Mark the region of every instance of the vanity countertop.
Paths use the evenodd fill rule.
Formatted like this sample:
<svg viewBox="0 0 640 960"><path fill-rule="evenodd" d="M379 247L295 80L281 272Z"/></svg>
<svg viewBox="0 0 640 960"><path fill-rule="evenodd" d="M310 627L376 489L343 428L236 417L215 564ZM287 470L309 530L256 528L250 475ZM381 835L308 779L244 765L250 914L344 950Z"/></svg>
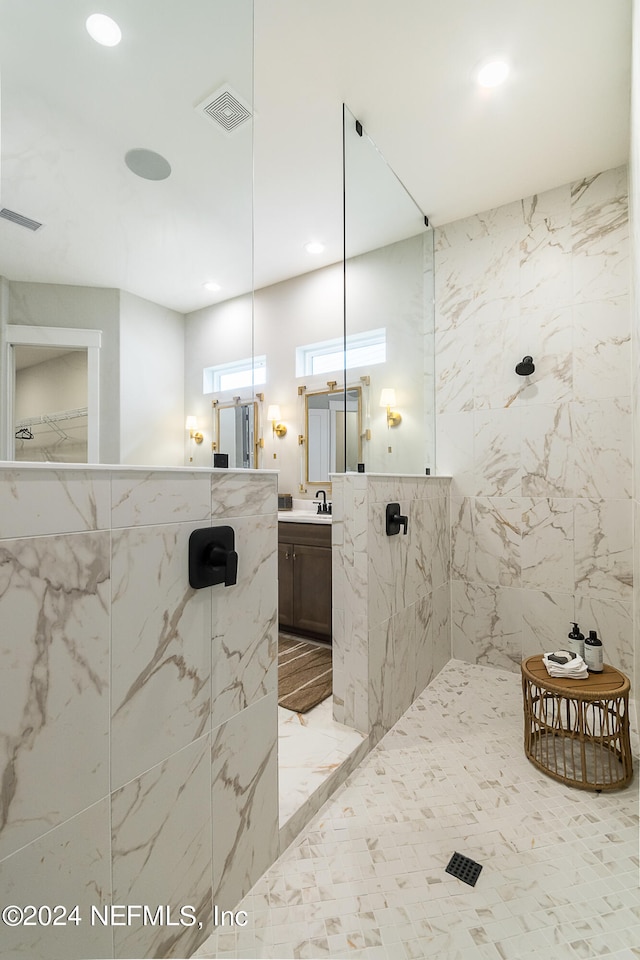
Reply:
<svg viewBox="0 0 640 960"><path fill-rule="evenodd" d="M278 521L302 523L330 524L332 521L332 514L318 514L315 510L291 509L293 510L278 511Z"/></svg>

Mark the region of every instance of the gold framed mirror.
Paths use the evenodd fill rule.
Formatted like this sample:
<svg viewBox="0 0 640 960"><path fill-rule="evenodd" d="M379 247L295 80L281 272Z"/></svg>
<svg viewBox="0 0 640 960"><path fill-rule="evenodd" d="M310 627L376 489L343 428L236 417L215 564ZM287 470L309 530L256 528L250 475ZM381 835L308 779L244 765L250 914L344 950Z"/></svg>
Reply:
<svg viewBox="0 0 640 960"><path fill-rule="evenodd" d="M310 484L327 484L331 473L356 472L358 462L362 461L362 388L358 385L341 389L305 393L305 472L306 482Z"/></svg>
<svg viewBox="0 0 640 960"><path fill-rule="evenodd" d="M228 454L230 468L241 468L252 469L258 467L259 430L257 401L243 401L238 397L229 402L221 403L213 402L213 434L212 451L220 453Z"/></svg>

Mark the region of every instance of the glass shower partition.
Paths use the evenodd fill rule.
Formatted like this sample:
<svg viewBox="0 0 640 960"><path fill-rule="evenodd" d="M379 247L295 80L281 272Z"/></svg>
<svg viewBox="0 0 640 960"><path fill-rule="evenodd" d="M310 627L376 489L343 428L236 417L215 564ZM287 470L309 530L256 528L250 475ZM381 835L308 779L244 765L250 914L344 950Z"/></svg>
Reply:
<svg viewBox="0 0 640 960"><path fill-rule="evenodd" d="M435 457L433 231L424 215L360 122L344 104L343 110L345 386L362 386L362 418L359 437L345 435L345 462L352 465L357 441L360 461L369 473L402 474L423 474L433 469Z"/></svg>

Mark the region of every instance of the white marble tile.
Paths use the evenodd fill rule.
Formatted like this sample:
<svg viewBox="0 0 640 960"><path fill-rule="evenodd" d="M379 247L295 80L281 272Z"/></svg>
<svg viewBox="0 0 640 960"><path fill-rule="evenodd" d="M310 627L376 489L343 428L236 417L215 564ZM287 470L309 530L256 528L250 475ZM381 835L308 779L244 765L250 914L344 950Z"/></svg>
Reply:
<svg viewBox="0 0 640 960"><path fill-rule="evenodd" d="M451 584L452 608L452 656L468 662L514 670L520 667L522 647L521 589L517 588L502 587L479 583L465 583L455 580Z"/></svg>
<svg viewBox="0 0 640 960"><path fill-rule="evenodd" d="M573 427L573 445L572 452L575 497L587 497L625 498L631 496L632 484L631 441L632 433L630 398L604 398L599 400L577 401L571 404L571 419Z"/></svg>
<svg viewBox="0 0 640 960"><path fill-rule="evenodd" d="M512 306L510 315L506 317L496 317L494 309L480 311L475 320L474 327L474 348L470 366L465 373L466 377L473 385L474 409L479 410L484 409L503 408L510 406L516 393L520 389L522 381L513 371L509 358L518 358L522 343L519 318L519 305L516 301ZM460 343L453 343L452 350L460 349Z"/></svg>
<svg viewBox="0 0 640 960"><path fill-rule="evenodd" d="M607 184L611 185L613 173L608 172L572 185L572 257L574 297L583 301L608 299L627 294L629 282L629 249L628 198L619 190L607 191Z"/></svg>
<svg viewBox="0 0 640 960"><path fill-rule="evenodd" d="M519 236L526 218L522 203L518 200L473 215L435 228L434 235L436 251L445 251L452 246L456 248L470 241L476 241L486 237L497 235L505 232Z"/></svg>
<svg viewBox="0 0 640 960"><path fill-rule="evenodd" d="M332 720L331 699L327 699L304 715L278 708L278 769L279 791L279 821L281 828L348 758L354 750L362 744L365 736Z"/></svg>
<svg viewBox="0 0 640 960"><path fill-rule="evenodd" d="M172 522L209 521L211 514L211 476L210 472L173 471L165 473L154 470L147 472L114 471L112 478L112 527L117 528L168 523Z"/></svg>
<svg viewBox="0 0 640 960"><path fill-rule="evenodd" d="M459 580L470 581L475 579L476 575L475 504L475 499L471 497L464 497L452 496L450 508L451 526L451 577Z"/></svg>
<svg viewBox="0 0 640 960"><path fill-rule="evenodd" d="M571 209L579 215L582 210L596 209L601 205L612 199L627 199L629 191L629 173L628 168L625 164L620 166L603 171L595 175L578 180L571 184Z"/></svg>
<svg viewBox="0 0 640 960"><path fill-rule="evenodd" d="M211 494L212 514L214 519L272 514L277 512L277 475L272 473L262 473L250 470L236 473L216 472L211 474Z"/></svg>
<svg viewBox="0 0 640 960"><path fill-rule="evenodd" d="M212 930L211 885L210 739L206 735L112 794L112 843L113 903L170 906L173 923L180 920L180 906L189 905L202 925L177 926L144 924L140 921L114 928L115 957L186 957L198 946Z"/></svg>
<svg viewBox="0 0 640 960"><path fill-rule="evenodd" d="M523 309L520 319L519 344L521 348L511 355L521 358L523 354L533 356L536 371L528 378L519 377L513 369L512 383L516 383L517 395L514 402L518 405L532 405L544 403L556 403L573 398L574 342L571 305L563 308L553 303L536 308Z"/></svg>
<svg viewBox="0 0 640 960"><path fill-rule="evenodd" d="M79 923L70 920L58 910L53 915L56 925L47 923L48 914L43 912L44 923L13 927L3 924L1 955L9 960L52 960L55 956L79 960L89 957L108 957L112 955L112 933L110 927L91 921L91 906L101 908L111 902L109 799L105 798L31 843L3 861L0 867L0 901L3 906L13 904L55 907L60 904L70 912L77 903Z"/></svg>
<svg viewBox="0 0 640 960"><path fill-rule="evenodd" d="M521 432L520 410L514 408L506 410L475 411L474 416L474 452L475 496L518 496L521 491L522 467L520 458Z"/></svg>
<svg viewBox="0 0 640 960"><path fill-rule="evenodd" d="M434 611L433 594L429 595L418 600L414 606L415 628L415 654L416 658L415 681L415 689L417 694L422 692L435 675L434 644ZM415 696L403 708L403 712L408 709Z"/></svg>
<svg viewBox="0 0 640 960"><path fill-rule="evenodd" d="M211 587L193 591L188 582L188 540L197 524L176 523L114 531L112 542L112 716L111 739L112 787L119 787L210 730L211 688Z"/></svg>
<svg viewBox="0 0 640 960"><path fill-rule="evenodd" d="M332 694L333 714L337 722L345 723L345 700L347 685L346 671L344 666L347 641L344 624L345 620L345 609L338 609L334 606L332 613L332 651L333 673L333 689Z"/></svg>
<svg viewBox="0 0 640 960"><path fill-rule="evenodd" d="M342 660L334 660L334 691L341 691L344 705L342 718L336 714L336 719L364 733L369 731L369 687L373 681L371 670L370 647L370 627L365 604L357 602L354 597L354 604L347 606L344 612L344 638ZM338 677L339 663L343 663L344 677Z"/></svg>
<svg viewBox="0 0 640 960"><path fill-rule="evenodd" d="M573 447L574 441L570 403L556 404L545 404L523 407L521 413L521 431L522 495L534 497L573 497L575 488Z"/></svg>
<svg viewBox="0 0 640 960"><path fill-rule="evenodd" d="M523 631L522 648L523 658L537 654L566 648L567 636L572 627L572 623L576 615L574 607L574 598L572 593L561 593L554 590L543 590L523 589L521 593L522 607L522 627Z"/></svg>
<svg viewBox="0 0 640 960"><path fill-rule="evenodd" d="M569 499L525 499L521 501L522 515L522 538L521 549L522 571L522 585L529 588L572 593L574 588L574 502Z"/></svg>
<svg viewBox="0 0 640 960"><path fill-rule="evenodd" d="M521 500L512 498L500 497L485 498L479 497L472 502L474 514L473 532L474 530L475 575L471 578L486 582L508 586L519 586L521 577Z"/></svg>
<svg viewBox="0 0 640 960"><path fill-rule="evenodd" d="M385 530L386 518L386 509L384 503L375 503L369 506L368 569L368 617L370 625L377 624L390 618L402 605L402 589L407 579L409 559L409 537L401 533L394 536L387 536Z"/></svg>
<svg viewBox="0 0 640 960"><path fill-rule="evenodd" d="M277 720L277 696L272 693L212 731L212 749L211 758L213 838L213 898L221 909L232 909L271 864L278 852Z"/></svg>
<svg viewBox="0 0 640 960"><path fill-rule="evenodd" d="M618 299L576 304L573 311L574 341L574 398L578 400L591 400L612 397L629 397L631 393L631 339L629 298L625 296Z"/></svg>
<svg viewBox="0 0 640 960"><path fill-rule="evenodd" d="M425 521L425 541L430 544L431 564L431 591L450 581L450 558L451 554L449 508L449 498L448 493L446 496L428 501L424 508L427 514ZM425 552L423 544L422 549Z"/></svg>
<svg viewBox="0 0 640 960"><path fill-rule="evenodd" d="M12 465L0 467L0 539L68 533L109 528L110 522L110 477L107 471L89 471L22 468Z"/></svg>
<svg viewBox="0 0 640 960"><path fill-rule="evenodd" d="M229 520L235 532L235 548L238 554L238 577L237 584L227 587L221 584L210 588L212 611L212 727L216 727L250 704L277 690L277 594L273 587L277 582L277 530L275 518L268 514Z"/></svg>
<svg viewBox="0 0 640 960"><path fill-rule="evenodd" d="M368 637L366 666L368 675L366 708L363 712L364 723L357 728L364 733L369 733L371 743L377 742L386 732L383 715L386 673L387 636L391 628L391 620L379 624L373 625L369 631Z"/></svg>
<svg viewBox="0 0 640 960"><path fill-rule="evenodd" d="M607 501L583 500L575 503L575 595L617 600L631 601L633 578L632 538L633 528L631 500L613 500Z"/></svg>
<svg viewBox="0 0 640 960"><path fill-rule="evenodd" d="M451 586L448 582L436 588L432 596L432 617L433 677L437 676L452 656L451 635Z"/></svg>
<svg viewBox="0 0 640 960"><path fill-rule="evenodd" d="M0 542L0 758L3 811L0 834L0 857L7 855L106 795L109 788L109 541L108 531Z"/></svg>
<svg viewBox="0 0 640 960"><path fill-rule="evenodd" d="M435 360L434 364L437 412L450 414L472 411L474 407L474 362L475 347L472 324L466 324L468 336L462 336L458 327L447 327L437 330L435 337Z"/></svg>
<svg viewBox="0 0 640 960"><path fill-rule="evenodd" d="M474 415L470 413L443 413L436 416L437 444L436 448L437 472L452 477L451 493L461 496L474 496L477 491L473 460L474 440Z"/></svg>
<svg viewBox="0 0 640 960"><path fill-rule="evenodd" d="M576 596L576 617L579 621L582 632L587 636L590 630L595 630L603 644L604 660L626 674L632 680L632 695L633 691L634 634L631 602L580 596Z"/></svg>
<svg viewBox="0 0 640 960"><path fill-rule="evenodd" d="M527 199L525 203L526 228L520 245L520 301L523 309L539 307L557 307L571 302L572 293L570 205L569 187L565 186Z"/></svg>

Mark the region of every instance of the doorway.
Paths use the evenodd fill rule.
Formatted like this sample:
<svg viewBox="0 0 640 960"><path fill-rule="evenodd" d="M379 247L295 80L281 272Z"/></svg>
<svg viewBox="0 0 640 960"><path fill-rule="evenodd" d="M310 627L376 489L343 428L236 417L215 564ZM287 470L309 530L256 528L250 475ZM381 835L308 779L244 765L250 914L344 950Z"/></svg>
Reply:
<svg viewBox="0 0 640 960"><path fill-rule="evenodd" d="M4 431L5 435L3 458L8 460L99 463L99 399L101 331L69 328L7 325L5 362L6 380Z"/></svg>

